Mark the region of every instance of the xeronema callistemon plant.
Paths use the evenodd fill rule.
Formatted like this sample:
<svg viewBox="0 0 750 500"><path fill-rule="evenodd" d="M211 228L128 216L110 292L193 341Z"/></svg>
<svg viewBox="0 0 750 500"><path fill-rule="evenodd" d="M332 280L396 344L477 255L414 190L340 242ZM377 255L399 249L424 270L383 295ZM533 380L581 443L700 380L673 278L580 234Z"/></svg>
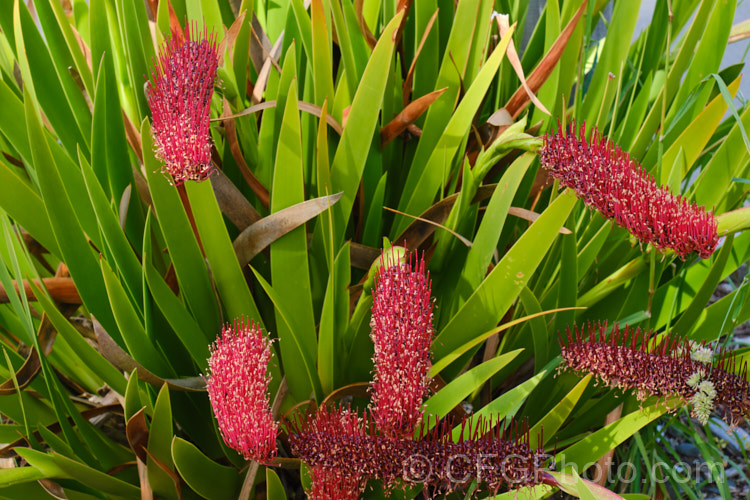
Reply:
<svg viewBox="0 0 750 500"><path fill-rule="evenodd" d="M611 334L607 335L607 322L599 322L567 329L566 339L561 338L562 357L565 364L560 367L581 374L590 374L608 386L635 391L640 401L652 396L663 398L677 397L691 406L693 416L705 425L713 412L717 411L734 425L750 414L750 387L747 380L747 364L742 362L738 374L735 359L725 351L714 353L709 347L673 336L659 336L655 332L614 325Z"/></svg>
<svg viewBox="0 0 750 500"><path fill-rule="evenodd" d="M543 448L531 449L529 442L528 426L520 430L514 422L494 424L485 419L460 422L460 439L454 443L452 419L447 419L430 428L423 420L423 401L427 393L432 337L432 310L429 280L423 258L400 262L391 253L382 256L373 294L371 336L375 345L371 406L362 413L348 408L324 406L291 422L289 440L292 453L311 466L312 484L307 494L312 500L358 498L370 478L382 480L387 491L409 482L417 482L426 486L425 493L438 494L465 488L476 478L494 493L503 488L514 489L541 483L540 471L546 459ZM207 384L210 400L226 444L247 458L269 464L275 454L276 423L272 421L267 392L269 378L266 373L270 352L270 343L264 339L261 329L244 321L225 326L211 351Z"/></svg>
<svg viewBox="0 0 750 500"><path fill-rule="evenodd" d="M626 229L643 243L649 243L660 249L672 249L683 260L692 252L697 252L702 259L712 255L718 245L717 222L711 213L682 197L673 195L668 188L659 186L638 162L614 145L594 128L588 141L585 137L585 123L579 133L575 133L575 124L571 123L566 135L564 127L558 126L558 132L545 135L544 146L538 151L542 166L563 185L572 189L588 205Z"/></svg>
<svg viewBox="0 0 750 500"><path fill-rule="evenodd" d="M164 162L164 171L170 175L177 186L188 180L205 180L213 170L211 158L212 143L209 130L210 120L210 106L219 59L217 45L213 36L208 37L205 27L201 31L195 24L185 34L181 31L173 30L172 36L161 48L158 59L154 66L152 81L148 82L146 94L152 114L154 143L157 156Z"/></svg>

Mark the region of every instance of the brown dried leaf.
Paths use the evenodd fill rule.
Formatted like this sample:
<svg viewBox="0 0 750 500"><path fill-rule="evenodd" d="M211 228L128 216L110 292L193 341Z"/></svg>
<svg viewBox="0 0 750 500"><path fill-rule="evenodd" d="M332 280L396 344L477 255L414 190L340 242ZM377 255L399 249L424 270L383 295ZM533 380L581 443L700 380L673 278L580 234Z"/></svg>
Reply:
<svg viewBox="0 0 750 500"><path fill-rule="evenodd" d="M246 162L242 153L237 137L235 124L233 119L225 119L231 115L229 103L225 97L222 117L224 126L226 133L226 139L233 157L243 177L263 206L268 210L270 202L270 195L268 190L257 178L252 172Z"/></svg>
<svg viewBox="0 0 750 500"><path fill-rule="evenodd" d="M375 49L374 48L377 42L377 40L367 25L363 15L363 8L364 0L355 0L355 9L356 15L360 29L364 36L366 41L371 49Z"/></svg>
<svg viewBox="0 0 750 500"><path fill-rule="evenodd" d="M525 91L528 97L540 110L549 115L551 114L536 96L534 91L528 86L518 54L515 48L513 40L511 39L506 51L506 55L513 68L520 80L522 87ZM497 15L495 18L498 25L500 36L503 38L510 29L509 20L509 16L505 15Z"/></svg>
<svg viewBox="0 0 750 500"><path fill-rule="evenodd" d="M229 115L222 115L222 117L210 120L213 121L217 121L221 120L225 121L235 118L255 113L259 111L275 107L277 104L277 100L272 100L253 105L238 113ZM303 101L298 101L298 108L302 111L312 114L320 118L322 117L322 108L314 104ZM330 114L326 114L326 121L340 136L343 132L342 125L337 122Z"/></svg>
<svg viewBox="0 0 750 500"><path fill-rule="evenodd" d="M233 64L233 48L245 17L247 11L242 11L236 18L229 29L227 30L223 39L219 44L218 49L218 54L224 54L225 50L229 50L230 60Z"/></svg>
<svg viewBox="0 0 750 500"><path fill-rule="evenodd" d="M251 23L251 30L252 36L250 40L250 58L257 73L259 73L264 61L270 54L272 50L272 45L267 35L263 29L254 11Z"/></svg>
<svg viewBox="0 0 750 500"><path fill-rule="evenodd" d="M527 81L528 88L534 93L538 91L554 69L559 60L579 21L589 0L585 0L576 12L574 16L554 43L548 52L537 66L532 72ZM513 95L506 105L504 106L513 117L515 119L529 102L529 96L524 88L520 87Z"/></svg>
<svg viewBox="0 0 750 500"><path fill-rule="evenodd" d="M96 319L92 315L92 320L97 339L97 349L106 359L120 370L133 373L132 372L137 369L138 379L156 386L161 386L166 383L168 387L172 390L192 392L201 392L205 391L205 380L201 376L177 379L165 379L158 376L147 370L135 360L113 340Z"/></svg>
<svg viewBox="0 0 750 500"><path fill-rule="evenodd" d="M509 207L508 213L515 216L526 220L532 223L536 221L539 218L540 214L523 208L517 207ZM573 234L570 230L562 226L559 231L560 234Z"/></svg>
<svg viewBox="0 0 750 500"><path fill-rule="evenodd" d="M144 412L145 405L126 422L126 434L129 445L139 460L145 464L148 457L146 450L149 436L149 432Z"/></svg>
<svg viewBox="0 0 750 500"><path fill-rule="evenodd" d="M233 244L240 266L244 268L252 259L266 247L282 236L326 210L336 203L342 197L343 192L332 195L316 198L299 203L269 215L248 227L236 238Z"/></svg>
<svg viewBox="0 0 750 500"><path fill-rule="evenodd" d="M260 215L233 183L220 170L209 177L211 183L218 203L221 210L240 231L261 219Z"/></svg>
<svg viewBox="0 0 750 500"><path fill-rule="evenodd" d="M53 300L65 304L71 304L80 305L82 302L72 278L62 277L53 277L49 278L42 278L41 285L38 279L33 280L33 284L37 287L44 286L48 291ZM36 300L34 293L28 280L23 280L22 286L28 300ZM5 303L9 302L8 292L0 285L0 303ZM13 285L17 294L19 290L17 282L13 280Z"/></svg>
<svg viewBox="0 0 750 500"><path fill-rule="evenodd" d="M428 108L434 102L448 89L446 87L427 94L408 104L397 116L381 129L380 133L381 139L381 147L384 147L399 135L418 119Z"/></svg>

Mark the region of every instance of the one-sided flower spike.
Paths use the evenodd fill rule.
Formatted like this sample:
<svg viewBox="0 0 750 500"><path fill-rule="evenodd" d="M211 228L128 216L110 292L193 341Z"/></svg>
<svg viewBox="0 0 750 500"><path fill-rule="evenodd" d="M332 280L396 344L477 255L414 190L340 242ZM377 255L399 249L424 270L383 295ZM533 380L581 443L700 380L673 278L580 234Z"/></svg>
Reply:
<svg viewBox="0 0 750 500"><path fill-rule="evenodd" d="M316 414L306 416L292 428L289 440L293 454L311 466L312 470L334 475L336 484L353 484L363 488L366 479L377 479L382 481L387 491L410 484L422 484L426 495L433 496L464 490L475 481L483 488L495 493L502 489L515 490L540 483L541 472L545 470L548 457L541 446L535 449L529 445L528 425L519 426L513 422L494 425L486 419L465 420L457 426L449 419L429 429L422 423L421 439L397 438L383 435L367 413L362 416L347 409L321 407ZM454 441L453 427L461 428L460 436Z"/></svg>
<svg viewBox="0 0 750 500"><path fill-rule="evenodd" d="M146 94L153 121L154 147L158 158L165 163L163 170L172 176L173 181L177 186L188 180L205 180L212 171L211 151L212 143L209 130L210 106L219 59L216 41L213 36L208 37L205 28L201 31L195 26L184 36L180 33L174 33L171 39L165 42L160 49L158 58L152 69L152 80L148 82Z"/></svg>
<svg viewBox="0 0 750 500"><path fill-rule="evenodd" d="M627 390L635 390L639 399L643 400L651 396L663 398L677 397L691 407L693 416L705 424L713 412L718 413L733 424L750 415L750 385L747 380L747 366L745 362L737 371L735 360L729 353L723 350L708 360L706 347L671 335L660 340L655 332L615 325L607 339L607 322L601 322L567 330L567 340L560 340L564 368L580 374L590 374L606 385Z"/></svg>
<svg viewBox="0 0 750 500"><path fill-rule="evenodd" d="M270 341L264 336L261 328L253 323L249 323L243 318L223 327L222 332L210 349L209 368L206 383L209 399L218 423L219 429L226 444L243 455L245 459L268 464L276 454L276 441L278 425L273 419L269 403L268 388L270 377L267 373L267 368L271 355Z"/></svg>
<svg viewBox="0 0 750 500"><path fill-rule="evenodd" d="M292 423L289 438L292 453L311 466L312 484L307 496L314 500L356 500L364 489L367 481L366 473L370 472L366 456L358 453L351 454L351 449L363 445L368 439L366 432L366 419L362 418L357 411L348 408L330 407L323 405L314 414L308 413Z"/></svg>
<svg viewBox="0 0 750 500"><path fill-rule="evenodd" d="M544 144L539 153L542 166L563 185L572 189L585 203L630 232L643 243L650 243L659 249L672 249L682 259L692 252L697 252L702 259L712 255L718 245L717 222L712 213L659 185L637 162L593 129L589 142L585 138L585 124L579 134L575 134L575 126L572 122L566 135L562 127L555 133L546 134Z"/></svg>
<svg viewBox="0 0 750 500"><path fill-rule="evenodd" d="M384 253L373 291L372 317L371 322L375 371L371 388L371 410L373 418L381 432L388 436L399 437L411 436L423 416L423 401L428 389L428 373L431 366L430 351L433 338L431 284L423 258L418 260L414 253L406 262L399 261L390 253Z"/></svg>

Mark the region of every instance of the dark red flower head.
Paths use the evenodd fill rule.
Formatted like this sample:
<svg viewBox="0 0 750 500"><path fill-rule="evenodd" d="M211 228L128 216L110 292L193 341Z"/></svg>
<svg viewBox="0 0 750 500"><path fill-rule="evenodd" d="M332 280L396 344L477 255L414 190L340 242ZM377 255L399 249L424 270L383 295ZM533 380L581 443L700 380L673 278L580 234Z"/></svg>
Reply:
<svg viewBox="0 0 750 500"><path fill-rule="evenodd" d="M622 330L615 324L610 337L606 338L607 322L600 322L595 325L575 326L574 331L567 329L567 343L561 340L563 367L581 374L590 374L609 386L637 391L637 396L642 400L650 396L663 397L678 397L691 406L693 415L705 424L715 410L734 424L750 414L750 387L747 380L747 365L743 364L737 374L734 358L724 351L715 354L709 347L672 336L668 336L660 340L655 332L626 327Z"/></svg>
<svg viewBox="0 0 750 500"><path fill-rule="evenodd" d="M711 213L680 196L675 196L668 188L657 185L654 179L633 159L594 130L590 142L585 139L585 124L577 137L572 123L566 135L561 127L557 133L546 135L539 153L542 166L563 185L574 190L576 195L607 218L613 220L643 242L652 244L659 249L672 249L682 259L695 250L701 258L706 258L713 254L718 244L717 222Z"/></svg>
<svg viewBox="0 0 750 500"><path fill-rule="evenodd" d="M311 466L314 471L323 471L334 476L336 484L351 484L358 493L368 479L381 480L387 491L408 484L423 484L425 495L432 496L464 489L475 481L494 493L502 489L516 489L539 484L547 457L542 448L532 449L528 444L528 426L521 428L514 423L493 425L481 418L474 423L463 421L460 426L461 434L454 439L452 421L446 420L422 434L421 439L415 441L410 438L395 438L381 434L367 412L362 416L348 409L321 407L314 415L309 414L293 426L289 439L293 454Z"/></svg>
<svg viewBox="0 0 750 500"><path fill-rule="evenodd" d="M165 163L164 170L171 175L176 186L187 180L205 180L213 169L211 158L211 139L209 129L210 105L219 58L215 38L208 38L205 29L201 32L195 28L188 31L187 37L175 33L161 48L158 59L152 70L153 80L149 81L146 93L153 121L154 146L158 157Z"/></svg>
<svg viewBox="0 0 750 500"><path fill-rule="evenodd" d="M221 433L226 444L242 454L245 459L267 464L276 455L276 439L278 426L272 416L269 402L268 385L271 377L266 372L271 353L270 341L264 336L261 328L252 323L248 324L244 318L223 326L222 332L210 349L209 368L206 384L209 397Z"/></svg>
<svg viewBox="0 0 750 500"><path fill-rule="evenodd" d="M399 262L389 254L384 254L373 292L372 317L371 321L375 371L371 389L372 396L371 413L380 431L386 435L401 437L411 436L422 418L423 410L423 401L428 389L428 373L431 366L430 350L433 339L431 285L425 266L424 259L417 260L413 253L409 262Z"/></svg>

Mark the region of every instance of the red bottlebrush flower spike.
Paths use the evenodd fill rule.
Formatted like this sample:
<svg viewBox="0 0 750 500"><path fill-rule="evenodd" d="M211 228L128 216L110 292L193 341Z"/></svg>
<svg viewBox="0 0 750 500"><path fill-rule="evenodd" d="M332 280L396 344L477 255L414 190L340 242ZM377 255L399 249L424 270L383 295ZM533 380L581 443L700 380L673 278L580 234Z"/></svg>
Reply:
<svg viewBox="0 0 750 500"><path fill-rule="evenodd" d="M415 256L407 262L393 262L394 258L383 255L381 265L373 291L372 317L371 321L375 371L370 390L372 394L371 411L379 430L386 435L396 437L412 436L423 415L423 401L428 389L428 373L431 366L430 349L433 340L431 286L423 258L417 261Z"/></svg>
<svg viewBox="0 0 750 500"><path fill-rule="evenodd" d="M743 364L738 375L736 370L734 358L724 351L715 354L706 346L670 336L659 342L654 331L633 330L627 327L621 330L616 324L608 341L606 337L607 322L600 322L594 326L590 324L567 332L567 344L561 340L564 367L577 373L589 373L609 386L637 391L637 396L642 400L650 396L665 397L678 397L691 406L693 416L705 424L713 411L717 411L734 424L750 414L750 385L747 380L747 363Z"/></svg>
<svg viewBox="0 0 750 500"><path fill-rule="evenodd" d="M502 489L515 489L539 484L547 457L541 448L534 450L528 444L528 428L519 429L515 424L491 426L488 421L480 419L474 424L464 421L461 425L461 435L456 443L453 439L453 424L447 420L427 431L421 440L383 436L366 414L363 418L349 410L321 408L315 415L308 415L292 429L289 440L294 454L313 467L313 471L325 470L327 474L336 474L337 484L352 484L362 488L366 479L382 479L387 491L404 484L424 484L424 494L434 496L464 489L474 482L486 485L488 490L495 493Z"/></svg>
<svg viewBox="0 0 750 500"><path fill-rule="evenodd" d="M566 136L562 128L555 134L547 134L544 138L544 145L539 152L542 166L565 186L574 190L576 195L607 218L613 220L643 242L652 244L659 249L671 248L683 260L694 250L702 259L712 255L718 245L717 222L711 213L682 197L673 195L668 188L659 186L637 162L594 130L590 142L585 140L585 124L577 137L572 123Z"/></svg>
<svg viewBox="0 0 750 500"><path fill-rule="evenodd" d="M209 397L221 433L226 444L242 454L245 459L268 464L276 453L276 440L278 425L272 417L269 402L268 385L271 377L266 372L271 353L270 341L264 337L262 329L253 323L248 324L244 318L223 326L222 332L210 349L209 368L206 384Z"/></svg>
<svg viewBox="0 0 750 500"><path fill-rule="evenodd" d="M209 130L210 106L219 59L216 42L213 37L207 38L205 28L201 34L196 27L185 38L176 33L162 46L157 61L152 69L153 79L147 86L147 100L152 113L153 123L154 146L158 157L165 163L164 171L170 174L178 186L187 180L205 180L212 171L211 150L212 144Z"/></svg>

